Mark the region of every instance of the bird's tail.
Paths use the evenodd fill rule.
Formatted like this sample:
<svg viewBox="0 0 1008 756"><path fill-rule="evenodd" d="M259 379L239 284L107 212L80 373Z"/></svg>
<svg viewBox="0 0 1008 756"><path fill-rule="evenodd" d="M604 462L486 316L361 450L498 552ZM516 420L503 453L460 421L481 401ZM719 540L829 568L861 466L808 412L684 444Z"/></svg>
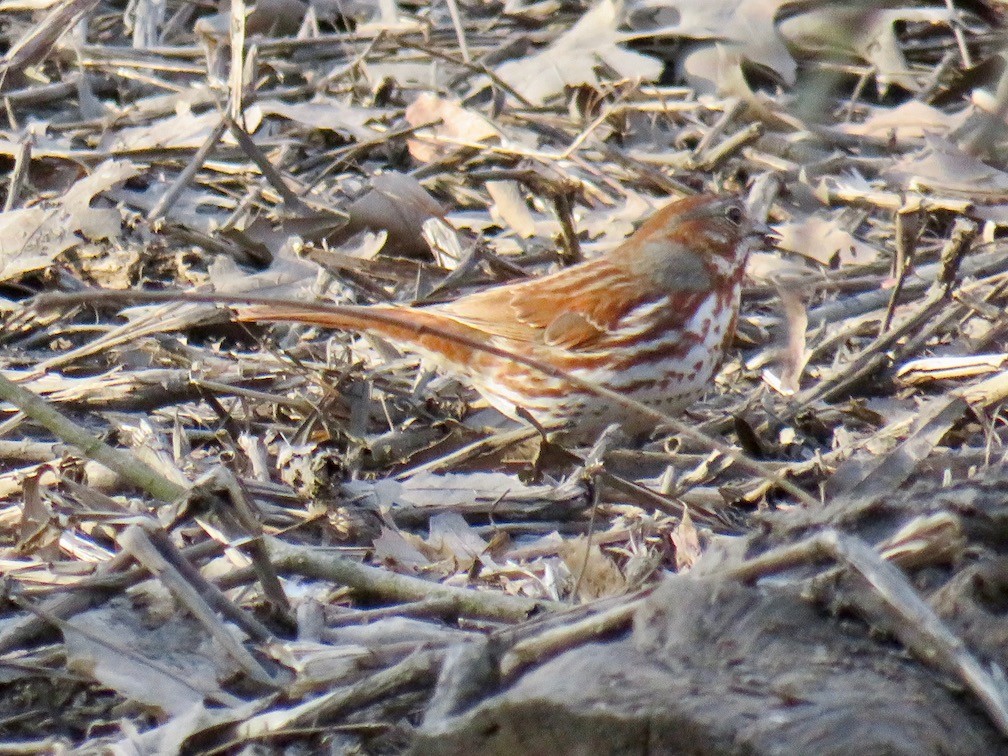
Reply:
<svg viewBox="0 0 1008 756"><path fill-rule="evenodd" d="M409 308L392 305L371 305L367 306L334 305L318 308L255 306L237 309L237 319L247 322L275 322L300 323L379 336L438 361L446 361L458 369L464 370L472 360L471 344L474 339L485 340L485 336L476 329L461 323L433 309Z"/></svg>

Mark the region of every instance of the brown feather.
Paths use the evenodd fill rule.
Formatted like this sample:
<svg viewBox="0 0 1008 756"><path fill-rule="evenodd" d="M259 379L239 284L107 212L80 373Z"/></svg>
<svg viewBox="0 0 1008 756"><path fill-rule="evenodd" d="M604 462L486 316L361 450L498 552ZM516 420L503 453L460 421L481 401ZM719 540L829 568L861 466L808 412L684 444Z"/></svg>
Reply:
<svg viewBox="0 0 1008 756"><path fill-rule="evenodd" d="M608 254L538 279L508 284L471 294L449 303L413 308L389 305L342 308L339 312L251 307L238 312L241 320L298 322L379 335L410 348L439 365L467 375L492 404L513 417L517 406L527 406L545 424L561 419L565 412L578 413L591 403L582 389L473 348L473 341L529 356L583 375L594 375L600 370L627 371L623 385L631 392L648 382L644 395L662 392L661 404L695 391L718 364L737 312L737 298L748 247L744 240L748 230L736 201L704 195L673 202L649 218L636 233ZM631 369L642 360L652 360L660 374L651 379L637 378ZM714 307L704 323L694 319L704 306ZM592 415L601 422L605 417L604 406Z"/></svg>

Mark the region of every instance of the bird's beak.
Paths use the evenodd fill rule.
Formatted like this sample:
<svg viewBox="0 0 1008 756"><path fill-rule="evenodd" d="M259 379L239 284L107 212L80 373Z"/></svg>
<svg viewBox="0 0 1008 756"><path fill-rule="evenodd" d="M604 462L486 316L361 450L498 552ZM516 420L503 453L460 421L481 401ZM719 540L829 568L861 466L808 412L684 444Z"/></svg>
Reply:
<svg viewBox="0 0 1008 756"><path fill-rule="evenodd" d="M757 238L761 243L773 246L780 239L780 235L769 225L762 222L754 221L751 225L750 235Z"/></svg>

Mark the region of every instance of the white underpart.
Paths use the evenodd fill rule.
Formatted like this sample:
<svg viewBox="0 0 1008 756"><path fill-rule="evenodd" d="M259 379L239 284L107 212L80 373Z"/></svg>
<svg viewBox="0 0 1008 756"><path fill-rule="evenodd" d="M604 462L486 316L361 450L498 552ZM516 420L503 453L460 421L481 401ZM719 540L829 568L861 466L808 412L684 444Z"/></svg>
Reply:
<svg viewBox="0 0 1008 756"><path fill-rule="evenodd" d="M724 257L720 255L713 255L709 257L707 262L715 268L719 276L723 278L732 278L737 272L740 260L745 260L755 243L754 239L748 238L743 240L739 243L745 245L748 249L745 254L737 254L733 258Z"/></svg>
<svg viewBox="0 0 1008 756"><path fill-rule="evenodd" d="M664 395L683 393L704 389L713 374L712 364L708 359L711 352L719 349L725 324L721 324L721 330L716 330L714 315L717 298L713 292L701 302L693 316L686 324L687 331L697 332L702 328L705 321L712 321L703 341L691 347L684 358L672 353L666 360L669 372L684 373L683 381L656 391L655 398L659 399ZM659 363L657 370L654 363L643 363L623 371L615 377L612 387L617 390L624 385L629 386L643 379L665 372ZM650 342L647 349L657 351L664 345L674 351L681 341L676 332L668 332L665 342ZM604 369L577 371L577 376L594 382L601 379L614 380ZM700 361L704 361L704 369L693 372L693 366ZM638 344L621 350L625 352L639 349ZM652 398L637 394L637 398L648 401Z"/></svg>
<svg viewBox="0 0 1008 756"><path fill-rule="evenodd" d="M668 296L664 296L649 304L644 305L634 310L620 327L611 333L614 338L631 338L647 331L652 325L651 318L654 314L669 306L670 302Z"/></svg>
<svg viewBox="0 0 1008 756"><path fill-rule="evenodd" d="M674 412L688 404L710 387L720 355L711 361L710 354L720 352L728 322L724 315L715 322L716 295L712 293L703 300L685 327L692 332L700 331L708 319L711 323L702 342L692 345L684 357L678 355L679 338L674 332L669 332L666 343L670 351L666 367L652 363L638 365L624 371L614 378L606 368L573 371L578 378L605 385L618 392L640 380L645 381L666 372L682 374L682 378L670 380L666 386L656 383L650 392L635 386L633 398L660 410ZM627 410L586 392L572 391L566 413L574 412L576 406L592 407L591 413L579 419L578 425L590 433L627 416ZM489 402L504 414L516 418L516 406L525 407L541 424L562 423L571 418L554 416L555 407L549 399L537 402L496 385L498 395L486 395ZM645 330L645 310L653 311L669 304L665 298L640 310L640 320L633 318L620 329L620 333L634 334ZM649 350L658 350L662 342L650 342ZM734 298L737 302L741 289L737 286ZM693 370L697 362L703 362L701 370ZM631 346L622 351L636 350L640 346Z"/></svg>

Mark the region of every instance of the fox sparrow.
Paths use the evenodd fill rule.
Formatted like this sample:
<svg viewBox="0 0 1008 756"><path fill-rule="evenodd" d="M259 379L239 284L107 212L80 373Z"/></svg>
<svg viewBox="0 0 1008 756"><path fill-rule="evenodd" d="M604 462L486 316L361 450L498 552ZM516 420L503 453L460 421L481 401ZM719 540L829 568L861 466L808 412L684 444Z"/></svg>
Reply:
<svg viewBox="0 0 1008 756"><path fill-rule="evenodd" d="M734 332L744 268L755 232L739 199L702 195L675 201L654 214L631 237L609 253L538 279L497 286L447 303L418 307L375 305L342 308L336 312L251 307L240 314L242 320L300 322L379 335L412 350L439 367L465 376L493 407L513 418L522 407L544 428L571 431L586 437L617 421L633 434L648 430L642 419L629 417L627 410L566 380L472 347L473 340L538 360L670 413L683 409L709 386ZM371 313L396 314L403 324L368 318ZM456 333L469 345L446 337Z"/></svg>

